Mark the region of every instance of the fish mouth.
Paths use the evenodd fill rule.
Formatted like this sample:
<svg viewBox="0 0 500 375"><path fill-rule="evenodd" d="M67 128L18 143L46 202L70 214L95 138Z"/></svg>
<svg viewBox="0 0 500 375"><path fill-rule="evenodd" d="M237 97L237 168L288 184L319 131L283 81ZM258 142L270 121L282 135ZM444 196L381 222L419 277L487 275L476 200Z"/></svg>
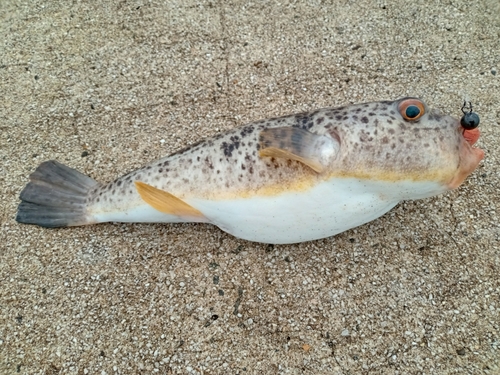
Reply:
<svg viewBox="0 0 500 375"><path fill-rule="evenodd" d="M449 189L454 189L460 186L465 180L477 167L484 157L484 151L481 149L476 147L472 147L478 140L480 136L480 132L479 129L465 129L460 126L460 130L462 134L462 138L459 150L459 162L457 170L453 178L448 184Z"/></svg>
<svg viewBox="0 0 500 375"><path fill-rule="evenodd" d="M462 134L463 134L464 139L472 146L473 145L476 143L480 136L480 132L478 128L474 128L476 129L469 129L471 130L464 129Z"/></svg>

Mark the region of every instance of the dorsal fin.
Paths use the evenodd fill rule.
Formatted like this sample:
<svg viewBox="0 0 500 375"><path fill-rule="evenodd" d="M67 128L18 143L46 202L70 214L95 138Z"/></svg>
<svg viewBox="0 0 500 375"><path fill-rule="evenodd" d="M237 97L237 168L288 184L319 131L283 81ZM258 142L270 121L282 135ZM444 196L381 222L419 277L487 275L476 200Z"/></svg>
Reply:
<svg viewBox="0 0 500 375"><path fill-rule="evenodd" d="M325 171L336 155L340 147L340 143L338 140L325 135L318 135L303 129L294 127L280 127L261 130L259 140L260 148L259 155L262 157L273 157L284 158L298 161L308 166L315 171L319 173Z"/></svg>
<svg viewBox="0 0 500 375"><path fill-rule="evenodd" d="M184 218L190 218L199 219L206 217L199 211L175 196L167 192L147 184L139 181L135 181L136 189L143 200L157 210L164 213Z"/></svg>

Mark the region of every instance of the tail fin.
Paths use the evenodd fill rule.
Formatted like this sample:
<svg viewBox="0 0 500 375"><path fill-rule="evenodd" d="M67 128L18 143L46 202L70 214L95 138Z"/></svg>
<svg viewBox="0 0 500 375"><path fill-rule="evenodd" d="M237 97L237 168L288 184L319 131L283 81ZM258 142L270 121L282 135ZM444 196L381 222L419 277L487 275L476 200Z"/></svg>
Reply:
<svg viewBox="0 0 500 375"><path fill-rule="evenodd" d="M20 194L21 203L18 207L16 219L19 223L33 224L45 227L60 227L90 224L87 218L86 211L87 198L90 190L99 183L87 176L56 161L45 161L30 176L30 181Z"/></svg>

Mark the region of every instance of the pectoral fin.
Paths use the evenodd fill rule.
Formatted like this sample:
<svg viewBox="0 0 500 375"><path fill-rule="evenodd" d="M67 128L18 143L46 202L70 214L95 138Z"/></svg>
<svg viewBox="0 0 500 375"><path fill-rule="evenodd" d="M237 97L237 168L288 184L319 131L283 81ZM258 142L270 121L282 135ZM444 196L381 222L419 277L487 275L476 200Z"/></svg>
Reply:
<svg viewBox="0 0 500 375"><path fill-rule="evenodd" d="M188 219L196 219L198 222L201 219L205 219L205 216L199 211L175 196L167 192L147 184L139 181L135 181L136 188L139 194L144 201L157 210L164 213Z"/></svg>
<svg viewBox="0 0 500 375"><path fill-rule="evenodd" d="M289 127L275 128L265 129L261 131L259 139L260 147L259 155L262 157L271 157L284 158L298 161L306 165L318 173L324 172L334 159L340 147L340 140L324 135L317 135L301 128Z"/></svg>

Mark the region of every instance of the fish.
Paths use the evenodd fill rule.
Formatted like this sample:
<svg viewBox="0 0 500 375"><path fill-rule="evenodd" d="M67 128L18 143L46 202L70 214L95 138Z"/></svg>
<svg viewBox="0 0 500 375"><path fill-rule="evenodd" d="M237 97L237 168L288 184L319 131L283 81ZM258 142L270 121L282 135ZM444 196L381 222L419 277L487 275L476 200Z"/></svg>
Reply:
<svg viewBox="0 0 500 375"><path fill-rule="evenodd" d="M484 151L474 146L480 135L478 128L464 128L459 120L429 107L420 98L406 97L397 100L372 102L323 109L253 122L215 135L146 165L108 183L100 183L74 169L53 160L41 163L29 177L30 181L21 192L16 219L19 223L32 224L47 228L78 226L109 222L172 223L209 223L238 238L250 241L275 244L290 244L330 237L378 218L402 201L431 197L459 187L476 168L484 157Z"/></svg>

